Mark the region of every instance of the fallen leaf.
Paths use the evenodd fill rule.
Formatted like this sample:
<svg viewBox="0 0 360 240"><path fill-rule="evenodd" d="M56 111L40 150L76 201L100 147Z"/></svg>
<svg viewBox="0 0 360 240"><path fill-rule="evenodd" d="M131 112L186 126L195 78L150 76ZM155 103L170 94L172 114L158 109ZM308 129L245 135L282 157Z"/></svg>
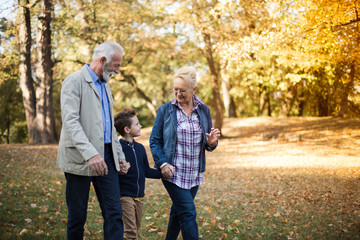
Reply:
<svg viewBox="0 0 360 240"><path fill-rule="evenodd" d="M23 235L29 231L26 229L22 229L19 234L22 235Z"/></svg>

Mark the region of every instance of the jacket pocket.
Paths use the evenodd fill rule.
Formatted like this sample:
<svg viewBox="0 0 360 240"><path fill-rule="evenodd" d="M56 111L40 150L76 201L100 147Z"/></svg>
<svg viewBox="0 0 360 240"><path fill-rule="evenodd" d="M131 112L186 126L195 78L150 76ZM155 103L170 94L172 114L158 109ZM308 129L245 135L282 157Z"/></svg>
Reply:
<svg viewBox="0 0 360 240"><path fill-rule="evenodd" d="M77 149L76 147L66 147L65 150L65 154L68 159L74 162L79 164L83 164L85 161L85 160Z"/></svg>

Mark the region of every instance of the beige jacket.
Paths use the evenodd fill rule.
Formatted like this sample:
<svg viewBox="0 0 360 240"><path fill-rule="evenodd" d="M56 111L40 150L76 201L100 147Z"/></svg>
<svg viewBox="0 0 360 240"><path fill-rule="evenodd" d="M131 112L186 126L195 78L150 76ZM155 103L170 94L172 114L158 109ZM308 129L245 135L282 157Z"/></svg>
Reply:
<svg viewBox="0 0 360 240"><path fill-rule="evenodd" d="M57 166L64 172L86 176L95 176L90 167L87 160L99 153L104 159L104 134L102 120L102 109L101 100L94 83L86 67L84 65L80 71L71 74L63 81L61 92L61 105L62 127L57 158ZM114 123L112 123L112 147L116 169L120 172L119 164L119 160L125 158L114 127ZM109 85L105 84L106 91L109 99L109 104L111 115L111 119L114 119L113 114L113 99Z"/></svg>

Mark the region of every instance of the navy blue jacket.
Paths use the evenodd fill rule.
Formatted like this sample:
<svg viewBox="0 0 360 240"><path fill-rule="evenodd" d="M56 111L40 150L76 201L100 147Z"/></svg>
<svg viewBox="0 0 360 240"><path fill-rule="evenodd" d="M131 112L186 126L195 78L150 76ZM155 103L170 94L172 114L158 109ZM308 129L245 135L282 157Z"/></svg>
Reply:
<svg viewBox="0 0 360 240"><path fill-rule="evenodd" d="M136 197L144 197L145 183L145 177L157 179L161 178L161 174L160 170L150 168L145 149L143 145L139 143L134 140L133 145L129 142L122 139L120 139L120 143L123 151L125 155L125 159L130 163L130 167L126 175L119 175L119 182L120 186L121 196Z"/></svg>

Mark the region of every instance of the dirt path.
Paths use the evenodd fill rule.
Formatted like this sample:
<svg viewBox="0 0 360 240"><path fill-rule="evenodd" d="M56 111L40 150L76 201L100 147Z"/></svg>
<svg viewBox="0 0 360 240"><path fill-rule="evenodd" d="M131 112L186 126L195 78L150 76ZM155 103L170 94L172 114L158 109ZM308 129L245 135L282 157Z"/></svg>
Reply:
<svg viewBox="0 0 360 240"><path fill-rule="evenodd" d="M223 137L219 142L218 148L212 153L208 153L208 168L213 166L225 168L229 167L233 168L238 166L245 167L286 167L319 168L345 168L360 167L360 120L326 117L328 118L257 118L235 119L225 119L224 126L222 133ZM148 128L143 130L143 136L138 140L148 147L148 139L152 130ZM222 159L221 164L218 166L218 159Z"/></svg>

